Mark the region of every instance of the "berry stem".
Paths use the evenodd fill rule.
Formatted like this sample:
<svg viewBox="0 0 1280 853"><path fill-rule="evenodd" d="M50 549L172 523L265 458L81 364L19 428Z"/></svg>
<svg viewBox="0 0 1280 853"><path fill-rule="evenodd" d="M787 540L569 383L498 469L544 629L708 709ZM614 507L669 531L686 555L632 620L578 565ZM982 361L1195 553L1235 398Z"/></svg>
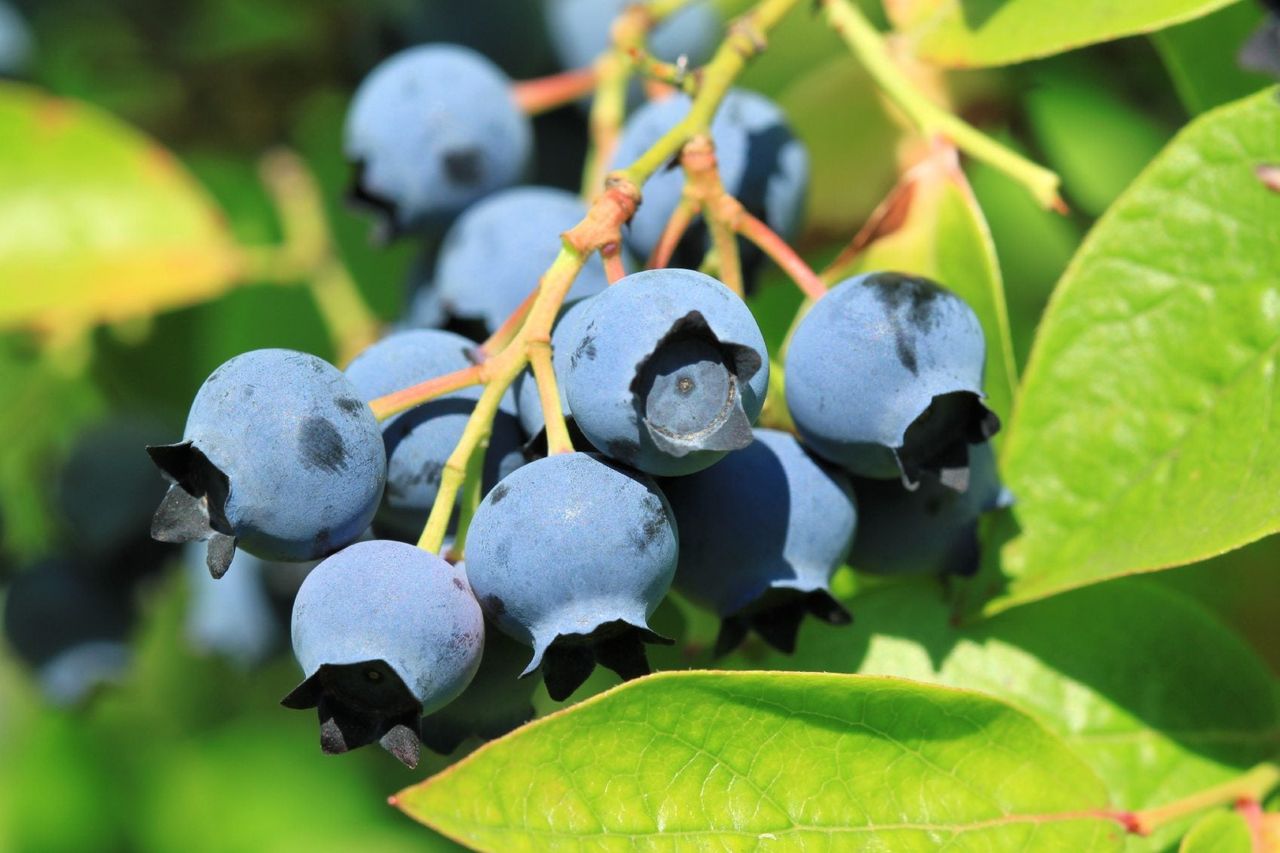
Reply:
<svg viewBox="0 0 1280 853"><path fill-rule="evenodd" d="M670 63L659 60L647 51L637 47L628 49L628 57L635 74L652 81L658 82L692 96L696 94L701 76L699 69L689 67L683 63Z"/></svg>
<svg viewBox="0 0 1280 853"><path fill-rule="evenodd" d="M429 401L464 388L485 383L484 365L474 365L467 368L430 379L377 398L370 402L370 407L378 421L384 421L396 415Z"/></svg>
<svg viewBox="0 0 1280 853"><path fill-rule="evenodd" d="M583 195L589 202L598 190L616 150L625 113L629 67L624 55L618 51L609 50L597 60L596 69L598 82L591 105L588 121L590 144L583 175Z"/></svg>
<svg viewBox="0 0 1280 853"><path fill-rule="evenodd" d="M524 300L520 305L487 340L476 349L476 354L481 362L486 360L507 346L514 338L526 319L537 297L539 288L535 288Z"/></svg>
<svg viewBox="0 0 1280 853"><path fill-rule="evenodd" d="M601 249L601 253L605 269L606 277L609 284L613 284L625 277L627 273L623 261L620 246L615 244Z"/></svg>
<svg viewBox="0 0 1280 853"><path fill-rule="evenodd" d="M787 274L804 294L811 300L819 299L827 292L827 287L822 280L814 271L791 247L786 241L765 223L744 210L736 225L737 232L761 249Z"/></svg>
<svg viewBox="0 0 1280 853"><path fill-rule="evenodd" d="M573 447L562 412L558 385L553 366L551 345L549 341L529 341L529 358L537 386L541 407L544 413L554 411L561 416L554 418L546 418L545 425L549 455L573 452Z"/></svg>
<svg viewBox="0 0 1280 853"><path fill-rule="evenodd" d="M646 265L649 270L667 267L681 239L688 229L700 209L700 204L687 192L680 200L669 219L659 240L649 258Z"/></svg>
<svg viewBox="0 0 1280 853"><path fill-rule="evenodd" d="M875 29L852 0L816 0L833 30L840 36L883 91L924 135L945 137L970 156L995 168L1026 187L1043 207L1065 213L1066 207L1058 193L1060 179L1055 173L1021 156L928 99L910 80L895 63L880 32Z"/></svg>
<svg viewBox="0 0 1280 853"><path fill-rule="evenodd" d="M736 234L736 220L745 212L740 203L726 192L719 174L714 142L709 134L700 134L687 142L682 149L681 162L686 174L687 193L697 199L705 217L719 264L720 280L741 297L745 295L741 261Z"/></svg>
<svg viewBox="0 0 1280 853"><path fill-rule="evenodd" d="M593 67L570 70L548 76L516 83L513 87L513 96L519 108L526 114L532 116L551 111L591 94L597 84L597 70Z"/></svg>

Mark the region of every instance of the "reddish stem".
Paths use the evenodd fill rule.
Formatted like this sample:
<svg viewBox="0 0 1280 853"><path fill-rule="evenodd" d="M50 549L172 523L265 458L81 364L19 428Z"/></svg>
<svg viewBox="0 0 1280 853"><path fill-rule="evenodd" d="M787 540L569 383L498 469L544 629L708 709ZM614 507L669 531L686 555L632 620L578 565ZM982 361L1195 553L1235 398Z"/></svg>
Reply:
<svg viewBox="0 0 1280 853"><path fill-rule="evenodd" d="M788 274L807 297L815 301L821 298L827 291L827 287L809 265L775 232L764 223L744 210L736 225L736 231L764 251L781 269Z"/></svg>
<svg viewBox="0 0 1280 853"><path fill-rule="evenodd" d="M520 109L528 115L535 115L552 110L592 94L597 81L596 70L592 67L564 71L554 75L518 82L513 85L513 96Z"/></svg>
<svg viewBox="0 0 1280 853"><path fill-rule="evenodd" d="M621 254L620 247L615 243L602 248L601 251L608 283L612 285L627 275Z"/></svg>
<svg viewBox="0 0 1280 853"><path fill-rule="evenodd" d="M664 268L668 265L675 250L691 223L698 210L698 206L687 197L683 197L671 215L658 242L650 256L646 265L648 269Z"/></svg>
<svg viewBox="0 0 1280 853"><path fill-rule="evenodd" d="M376 418L381 421L452 392L485 382L485 377L482 365L474 365L467 368L427 380L373 400L369 404Z"/></svg>

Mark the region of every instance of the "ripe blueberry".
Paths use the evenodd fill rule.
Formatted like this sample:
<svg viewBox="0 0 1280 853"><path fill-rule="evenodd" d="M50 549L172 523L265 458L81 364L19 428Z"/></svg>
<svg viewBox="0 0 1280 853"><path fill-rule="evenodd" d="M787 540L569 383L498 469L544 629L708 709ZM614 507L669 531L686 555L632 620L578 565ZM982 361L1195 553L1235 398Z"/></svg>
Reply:
<svg viewBox="0 0 1280 853"><path fill-rule="evenodd" d="M494 194L469 208L451 226L441 247L435 280L444 309L450 315L465 319L481 319L490 332L497 329L537 286L540 277L555 259L561 247L557 234L569 230L587 215L587 207L577 195L558 189L543 187L519 187ZM591 257L578 276L567 298L576 300L604 290L608 283L602 260L598 254Z"/></svg>
<svg viewBox="0 0 1280 853"><path fill-rule="evenodd" d="M386 420L382 425L387 457L387 486L376 524L392 538L415 537L421 532L436 497L445 463L463 432L482 389L476 385L447 395ZM390 335L365 350L347 367L347 376L364 402L434 377L471 366L472 342L458 335L440 330L413 330ZM485 462L486 489L523 462L520 451L523 439L516 419L514 396L508 392L495 419Z"/></svg>
<svg viewBox="0 0 1280 853"><path fill-rule="evenodd" d="M188 600L185 621L185 634L190 645L199 652L219 656L241 669L251 669L264 663L278 649L285 630L273 606L266 583L266 574L278 568L245 552L236 553L227 576L215 581L210 577L206 567L205 545L194 541L184 548L183 564L188 583Z"/></svg>
<svg viewBox="0 0 1280 853"><path fill-rule="evenodd" d="M380 232L387 237L410 230L441 227L467 206L491 192L518 182L527 168L532 146L531 125L513 100L510 80L493 63L474 51L454 45L434 44L407 49L381 62L358 87L345 125L345 152L358 171L352 196L381 214Z"/></svg>
<svg viewBox="0 0 1280 853"><path fill-rule="evenodd" d="M247 352L223 364L205 381L192 403L182 443L147 447L153 461L173 483L153 518L152 536L167 543L209 539L208 563L211 573L218 578L227 570L237 545L263 559L298 562L321 558L356 540L369 525L382 494L387 464L378 424L352 384L334 367L314 356L288 350L268 349Z"/></svg>
<svg viewBox="0 0 1280 853"><path fill-rule="evenodd" d="M479 667L484 641L484 620L463 572L434 554L404 543L376 540L359 542L320 563L306 578L295 601L292 622L293 650L306 678L282 703L294 709L318 708L322 751L332 755L377 741L406 766L415 766L419 755L418 727L421 716L436 711L461 694Z"/></svg>
<svg viewBox="0 0 1280 853"><path fill-rule="evenodd" d="M609 45L611 25L629 4L629 0L550 0L545 5L547 27L556 54L564 68L578 68L591 65ZM689 65L695 67L709 60L718 41L722 27L719 17L711 3L699 2L686 6L656 27L650 38L650 48L656 57L673 63L684 57Z"/></svg>
<svg viewBox="0 0 1280 853"><path fill-rule="evenodd" d="M978 522L984 513L1011 505L1012 497L1000 482L991 445L984 443L970 448L972 471L969 488L963 494L945 485L934 475L924 474L917 490L909 491L898 480L853 479L860 510L860 525L849 556L849 564L859 571L884 575L941 574L972 575L980 565Z"/></svg>
<svg viewBox="0 0 1280 853"><path fill-rule="evenodd" d="M553 455L533 462L509 475L482 502L474 518L467 543L467 571L482 608L501 630L534 649L525 675L541 666L549 694L557 701L569 697L599 663L627 679L649 672L642 643L669 642L650 630L647 620L668 590L676 565L678 541L671 509L651 478L585 453Z"/></svg>
<svg viewBox="0 0 1280 853"><path fill-rule="evenodd" d="M845 559L859 520L848 475L813 459L790 434L766 429L755 429L755 441L702 472L662 481L662 488L671 503L681 535L679 565L673 586L692 600L713 610L723 621L715 652L722 655L736 647L752 628L768 642L783 652L792 652L801 619L806 611L832 624L847 624L850 614L829 594L829 580Z"/></svg>
<svg viewBox="0 0 1280 853"><path fill-rule="evenodd" d="M768 356L761 333L746 305L722 283L692 270L664 269L632 274L589 301L575 324L564 382L566 399L578 427L597 449L620 461L656 476L677 476L701 470L752 441L751 427L759 414L768 385Z"/></svg>
<svg viewBox="0 0 1280 853"><path fill-rule="evenodd" d="M727 190L751 212L788 240L794 236L802 218L809 172L807 148L794 137L781 110L764 96L747 90L732 90L724 100L711 125L721 178ZM681 197L685 177L682 169L670 169L657 172L642 187L643 201L626 234L626 243L637 256L646 259L657 245L667 222ZM624 167L639 157L688 113L691 101L682 95L650 102L635 112L625 125L614 159L615 168ZM693 229L682 244L687 249L672 260L676 266L697 266L709 244L704 229ZM746 252L743 266L752 267L760 255Z"/></svg>
<svg viewBox="0 0 1280 853"><path fill-rule="evenodd" d="M927 279L884 272L859 276L840 283L815 304L795 330L786 355L786 401L801 437L815 452L865 478L900 478L912 489L925 471L939 476L944 484L963 492L969 479L968 445L984 442L999 430L999 418L983 405L982 382L986 343L976 314L962 299Z"/></svg>
<svg viewBox="0 0 1280 853"><path fill-rule="evenodd" d="M25 71L30 62L33 47L31 34L26 23L14 8L8 2L0 2L0 76L16 76Z"/></svg>
<svg viewBox="0 0 1280 853"><path fill-rule="evenodd" d="M532 696L538 684L537 678L520 678L528 656L527 649L486 623L484 650L478 671L469 685L457 699L422 720L420 736L423 744L433 751L443 755L452 754L465 740L474 737L487 741L502 736L533 718ZM466 570L460 562L459 569Z"/></svg>

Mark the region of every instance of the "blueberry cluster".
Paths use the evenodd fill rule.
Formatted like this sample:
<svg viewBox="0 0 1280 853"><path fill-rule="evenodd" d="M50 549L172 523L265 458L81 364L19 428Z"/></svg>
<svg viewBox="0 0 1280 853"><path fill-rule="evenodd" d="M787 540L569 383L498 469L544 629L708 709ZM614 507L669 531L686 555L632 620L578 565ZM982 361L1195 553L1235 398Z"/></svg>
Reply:
<svg viewBox="0 0 1280 853"><path fill-rule="evenodd" d="M1007 503L988 442L1000 425L982 397L985 341L977 317L961 299L935 282L885 271L838 283L799 319L779 367L746 301L700 267L709 245L705 230L689 230L669 266L609 279L598 256L582 268L551 332L552 368L575 451L549 447L538 385L527 370L503 394L483 439L478 502L450 508L449 540L439 555L417 545L485 389L468 384L378 421L374 401L443 376L473 372L495 353L477 343L505 325L558 255L560 235L588 215L587 205L566 190L517 185L528 167L533 136L509 81L488 59L460 47L430 44L395 55L374 70L355 94L346 125L346 151L355 169L354 198L371 208L382 237L437 234L440 251L420 266L407 318L342 370L305 353L270 348L243 353L214 370L194 397L180 442L147 447L169 485L150 524L155 540L195 544L210 576L192 577L188 631L194 643L251 666L272 650L282 629L271 619L273 577L292 601L290 634L303 679L283 701L290 708L316 710L323 750L334 754L375 742L410 766L423 746L447 752L470 736L493 737L529 719L537 674L553 700L568 699L600 665L626 679L648 674L647 645L672 643L651 622L671 590L720 619L717 655L730 654L752 634L789 653L806 613L835 626L852 619L830 587L842 565L881 574L973 572L980 514ZM711 127L725 189L783 238L799 229L808 176L808 157L778 108L757 93L728 94ZM649 256L681 195L682 171L661 170L640 187L644 201L624 234L623 268ZM677 95L638 107L623 129L615 164L640 156L689 111L689 100ZM125 621L100 607L92 634L37 649L11 618L14 643L41 662L73 647L80 669L104 668L112 657L94 642L116 637ZM773 371L785 370L785 418L759 425ZM599 51L604 36L564 26L562 52ZM549 3L549 14L586 26L599 3ZM696 43L672 49L693 55L716 23L669 30ZM57 567L33 576L49 587L83 582ZM763 264L743 248L748 273ZM33 587L30 599L62 593Z"/></svg>

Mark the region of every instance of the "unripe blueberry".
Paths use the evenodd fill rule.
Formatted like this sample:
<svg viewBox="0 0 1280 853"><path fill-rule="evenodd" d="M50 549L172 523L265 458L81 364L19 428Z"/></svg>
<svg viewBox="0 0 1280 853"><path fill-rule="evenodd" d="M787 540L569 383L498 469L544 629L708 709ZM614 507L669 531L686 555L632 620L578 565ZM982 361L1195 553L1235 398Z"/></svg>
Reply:
<svg viewBox="0 0 1280 853"><path fill-rule="evenodd" d="M387 487L377 518L378 527L394 537L418 537L434 503L446 461L462 435L482 388L474 385L441 397L386 420L382 425L387 457ZM361 399L367 402L384 395L442 375L472 366L473 342L448 331L419 329L391 334L364 350L348 367L346 373ZM523 439L516 419L514 395L506 393L496 416L485 462L484 485L486 490L523 462L520 450Z"/></svg>
<svg viewBox="0 0 1280 853"><path fill-rule="evenodd" d="M671 503L681 535L679 565L673 586L693 601L711 609L724 620L715 651L723 655L737 646L751 628L780 651L792 652L801 619L808 612L832 624L847 624L850 615L829 593L829 582L848 552L859 520L848 475L809 456L791 434L756 428L754 442L702 472L662 481L662 488Z"/></svg>
<svg viewBox="0 0 1280 853"><path fill-rule="evenodd" d="M382 437L373 414L340 371L315 356L287 350L267 349L241 354L222 365L205 381L193 401L181 444L148 447L153 461L173 483L153 519L152 535L161 541L182 542L209 539L208 563L215 578L225 572L238 546L263 559L298 562L321 558L356 540L369 525L382 494L387 469Z"/></svg>
<svg viewBox="0 0 1280 853"><path fill-rule="evenodd" d="M917 490L909 491L897 480L854 479L861 515L859 528L849 555L849 563L857 570L874 574L893 575L948 574L967 576L978 570L980 559L978 525L982 514L1013 504L1012 495L1001 485L991 445L985 443L969 448L972 470L969 488L962 493L943 485L934 475L924 474Z"/></svg>
<svg viewBox="0 0 1280 853"><path fill-rule="evenodd" d="M645 472L661 476L679 476L709 467L729 452L752 442L751 427L758 416L768 387L768 356L761 333L745 303L719 281L692 270L665 269L634 273L590 300L575 324L565 381L565 395L577 426L598 450Z"/></svg>
<svg viewBox="0 0 1280 853"><path fill-rule="evenodd" d="M984 442L999 430L999 419L983 403L982 381L986 346L980 323L971 308L959 297L927 279L884 272L858 276L840 283L819 300L797 325L786 355L786 397L789 410L803 441L816 452L863 478L900 478L910 489L929 471L956 490L965 490L969 476L968 445Z"/></svg>
<svg viewBox="0 0 1280 853"><path fill-rule="evenodd" d="M488 59L472 50L449 44L432 44L407 49L381 62L358 87L345 124L345 152L358 169L354 197L383 214L381 229L387 237L413 229L441 227L471 203L496 190L516 183L526 171L532 148L532 127L513 99L510 79Z"/></svg>
<svg viewBox="0 0 1280 853"><path fill-rule="evenodd" d="M587 678L598 662L627 679L649 672L642 643L669 642L649 629L648 619L669 588L676 564L678 541L670 506L651 479L590 454L569 452L535 461L509 475L483 500L473 520L467 543L467 572L482 607L499 628L534 650L525 675L541 666L550 696L565 699Z"/></svg>
<svg viewBox="0 0 1280 853"><path fill-rule="evenodd" d="M309 574L295 600L292 623L293 648L306 678L282 703L293 709L318 708L322 750L333 755L376 741L409 767L417 764L419 717L439 709L462 693L479 667L484 641L483 616L462 571L434 554L404 543L374 540L357 543L324 561Z"/></svg>

